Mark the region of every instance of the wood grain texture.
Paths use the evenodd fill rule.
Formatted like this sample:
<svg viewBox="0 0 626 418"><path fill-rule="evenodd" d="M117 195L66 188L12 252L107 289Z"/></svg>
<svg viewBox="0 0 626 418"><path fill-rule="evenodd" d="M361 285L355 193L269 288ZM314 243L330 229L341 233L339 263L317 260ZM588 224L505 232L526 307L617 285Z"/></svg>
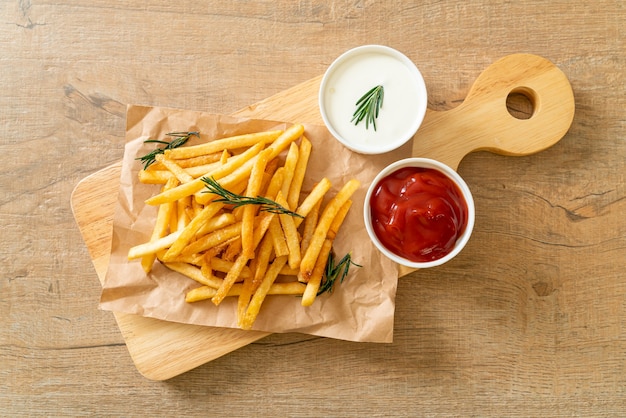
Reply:
<svg viewBox="0 0 626 418"><path fill-rule="evenodd" d="M362 1L146 2L77 0L70 3L14 1L0 3L0 67L3 90L0 100L0 165L2 172L0 261L0 405L4 416L166 416L179 415L198 416L622 416L625 409L626 284L622 260L626 259L625 117L626 55L624 48L626 9L622 1L492 1L442 2ZM399 282L394 344L358 344L292 334L272 335L166 382L150 382L136 371L112 314L96 309L101 287L69 207L70 193L81 179L122 159L125 107L132 103L230 113L320 75L335 57L350 47L379 42L402 50L418 65L427 83L430 108L436 111L457 108L484 67L510 53L528 52L549 58L566 74L573 88L577 108L572 127L558 144L533 156L512 158L480 152L463 159L458 169L473 190L478 211L474 235L460 257L443 268L417 272Z"/></svg>

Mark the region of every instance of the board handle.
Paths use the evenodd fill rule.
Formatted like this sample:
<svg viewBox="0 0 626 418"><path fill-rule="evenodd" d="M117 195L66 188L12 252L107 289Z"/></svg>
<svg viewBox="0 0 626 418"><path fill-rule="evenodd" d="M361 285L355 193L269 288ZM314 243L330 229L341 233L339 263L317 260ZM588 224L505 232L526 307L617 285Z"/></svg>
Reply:
<svg viewBox="0 0 626 418"><path fill-rule="evenodd" d="M498 60L482 72L473 85L463 103L452 110L444 111L427 110L423 123L413 139L412 156L434 158L456 169L466 155L474 151L485 150L504 155L521 156L539 152L555 144L566 134L573 120L575 107L574 97L570 83L562 71L547 59L531 54L513 54ZM533 109L529 119L519 119L510 114L507 108L507 99L510 94L522 94L529 100Z"/></svg>

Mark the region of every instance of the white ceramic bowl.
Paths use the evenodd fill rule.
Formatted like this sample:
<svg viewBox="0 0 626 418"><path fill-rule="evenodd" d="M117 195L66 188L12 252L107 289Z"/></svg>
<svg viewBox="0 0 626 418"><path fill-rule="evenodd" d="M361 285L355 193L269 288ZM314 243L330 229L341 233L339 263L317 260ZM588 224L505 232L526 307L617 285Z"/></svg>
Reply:
<svg viewBox="0 0 626 418"><path fill-rule="evenodd" d="M349 50L341 55L329 66L322 79L319 92L319 108L325 124L332 135L345 146L353 151L364 154L378 154L388 152L402 146L414 136L422 122L427 108L427 92L422 75L413 62L402 53L389 47L380 45L365 45ZM376 131L371 125L366 129L364 120L356 126L351 120L356 109L356 103L369 89L381 84L384 88L383 102L376 124Z"/></svg>
<svg viewBox="0 0 626 418"><path fill-rule="evenodd" d="M464 247L471 236L475 220L475 209L473 197L469 188L465 182L457 172L448 166L435 160L424 158L408 158L393 163L381 171L374 179L369 187L365 198L364 207L364 219L366 228L371 240L379 250L389 258L397 263L411 268L420 269L438 266L445 263L455 257ZM435 169L442 173L452 180L459 188L465 200L467 207L467 222L463 233L458 237L454 247L448 254L435 260L424 262L417 262L409 260L394 253L381 242L373 229L370 202L371 197L375 188L383 178L405 167L421 167Z"/></svg>

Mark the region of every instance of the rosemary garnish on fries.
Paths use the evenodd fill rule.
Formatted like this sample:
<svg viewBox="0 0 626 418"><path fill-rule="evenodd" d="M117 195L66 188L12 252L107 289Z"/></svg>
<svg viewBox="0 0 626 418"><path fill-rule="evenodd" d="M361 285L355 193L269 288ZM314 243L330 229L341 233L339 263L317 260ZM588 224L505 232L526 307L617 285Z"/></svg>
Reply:
<svg viewBox="0 0 626 418"><path fill-rule="evenodd" d="M332 293L337 279L342 283L347 276L351 265L358 267L362 267L361 265L354 263L351 259L351 252L347 253L335 266L333 253L331 252L328 259L324 275L324 279L317 293L318 297L321 293L327 292Z"/></svg>
<svg viewBox="0 0 626 418"><path fill-rule="evenodd" d="M261 211L265 211L278 214L285 214L303 219L303 216L286 208L274 201L263 196L249 197L236 194L222 187L216 180L211 177L202 177L202 180L205 184L206 189L203 193L212 193L221 197L214 202L222 202L231 205L235 208L246 205L252 204L259 205Z"/></svg>
<svg viewBox="0 0 626 418"><path fill-rule="evenodd" d="M199 138L199 132L173 132L165 134L173 138L170 142L166 141L151 139L144 141L144 143L154 143L163 144L166 146L161 148L157 148L149 153L141 157L136 158L137 160L141 160L144 165L144 170L148 168L152 164L156 161L156 156L159 154L163 154L165 150L172 149L179 147L183 145L188 141L191 136L195 136Z"/></svg>

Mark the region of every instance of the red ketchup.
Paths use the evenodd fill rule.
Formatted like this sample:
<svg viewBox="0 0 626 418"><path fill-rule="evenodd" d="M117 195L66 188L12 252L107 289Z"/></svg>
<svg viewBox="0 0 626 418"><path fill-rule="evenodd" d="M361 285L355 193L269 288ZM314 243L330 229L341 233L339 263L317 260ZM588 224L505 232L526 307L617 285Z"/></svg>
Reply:
<svg viewBox="0 0 626 418"><path fill-rule="evenodd" d="M415 262L429 262L443 257L452 250L457 240L463 233L467 225L468 211L467 204L458 186L444 174L434 168L406 167L398 170L380 180L374 189L370 199L371 215L373 228L378 238L385 247L397 255Z"/></svg>

